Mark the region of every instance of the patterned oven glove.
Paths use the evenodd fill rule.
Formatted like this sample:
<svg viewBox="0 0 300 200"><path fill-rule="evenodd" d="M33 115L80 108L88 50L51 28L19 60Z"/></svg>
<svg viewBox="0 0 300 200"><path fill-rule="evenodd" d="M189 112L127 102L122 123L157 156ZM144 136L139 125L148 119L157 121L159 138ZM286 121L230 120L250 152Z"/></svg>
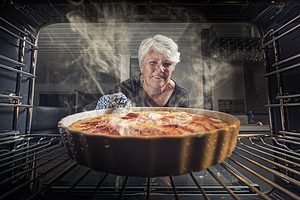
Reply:
<svg viewBox="0 0 300 200"><path fill-rule="evenodd" d="M132 106L131 102L124 94L119 92L120 93L109 94L102 96L98 101L95 109L97 110L102 109L112 108L114 109L118 108L122 108L131 107Z"/></svg>

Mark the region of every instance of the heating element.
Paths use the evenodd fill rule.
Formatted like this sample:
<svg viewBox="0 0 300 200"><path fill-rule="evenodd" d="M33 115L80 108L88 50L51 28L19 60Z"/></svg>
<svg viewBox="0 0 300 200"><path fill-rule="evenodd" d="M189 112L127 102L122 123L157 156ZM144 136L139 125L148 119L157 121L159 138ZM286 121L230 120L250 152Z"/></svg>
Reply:
<svg viewBox="0 0 300 200"><path fill-rule="evenodd" d="M291 117L299 114L299 90L288 83L288 79L295 79L300 65L300 54L294 54L284 50L286 37L293 41L297 37L299 26L300 14L285 23L266 32L262 39L262 47L265 51L266 71L264 75L269 90L268 97L268 105L270 124L270 131L259 133L255 130L246 132L241 131L238 140L238 145L230 158L219 165L211 167L205 170L180 176L158 177L134 177L120 176L99 172L77 165L68 155L62 144L58 130L43 132L31 130L36 67L35 63L37 47L35 38L29 31L21 29L5 19L0 17L0 30L8 45L16 46L18 51L13 59L8 52L1 52L0 58L1 82L0 106L1 112L1 130L7 130L0 133L0 199L133 199L217 199L221 198L230 199L300 199L300 131L297 125L299 119Z"/></svg>

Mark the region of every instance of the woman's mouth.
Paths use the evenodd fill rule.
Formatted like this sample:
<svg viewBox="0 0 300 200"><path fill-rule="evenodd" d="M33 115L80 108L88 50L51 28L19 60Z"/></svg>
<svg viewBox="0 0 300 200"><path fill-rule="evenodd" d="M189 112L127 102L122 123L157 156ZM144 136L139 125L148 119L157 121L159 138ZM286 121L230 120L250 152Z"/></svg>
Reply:
<svg viewBox="0 0 300 200"><path fill-rule="evenodd" d="M152 78L157 79L165 79L165 76L161 75L153 75Z"/></svg>

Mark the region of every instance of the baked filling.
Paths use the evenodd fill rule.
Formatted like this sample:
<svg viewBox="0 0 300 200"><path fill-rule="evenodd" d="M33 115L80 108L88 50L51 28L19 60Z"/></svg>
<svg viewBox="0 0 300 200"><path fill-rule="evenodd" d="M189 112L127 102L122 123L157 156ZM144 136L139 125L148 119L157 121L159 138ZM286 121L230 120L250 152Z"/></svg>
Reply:
<svg viewBox="0 0 300 200"><path fill-rule="evenodd" d="M219 119L204 115L184 112L172 111L134 111L136 112L116 113L104 114L97 117L83 119L74 123L69 127L73 130L83 132L89 134L114 135L143 136L167 136L186 135L207 133L213 130L220 129L227 126L228 124Z"/></svg>

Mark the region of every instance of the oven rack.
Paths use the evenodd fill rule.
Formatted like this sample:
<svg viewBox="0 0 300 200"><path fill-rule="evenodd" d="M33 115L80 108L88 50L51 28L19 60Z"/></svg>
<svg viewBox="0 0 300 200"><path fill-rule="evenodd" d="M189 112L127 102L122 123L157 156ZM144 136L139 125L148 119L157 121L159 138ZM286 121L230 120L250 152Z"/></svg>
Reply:
<svg viewBox="0 0 300 200"><path fill-rule="evenodd" d="M287 143L300 144L299 139L282 135L274 136L266 134L239 134L238 144L231 157L223 163L200 172L193 172L187 175L163 177L143 177L144 182L137 184L131 184L137 179L142 179L135 177L119 176L97 172L85 167L77 165L67 154L61 143L59 134L43 134L23 135L16 131L1 134L0 143L1 147L15 143L20 143L11 151L1 148L0 153L0 182L1 190L0 199L117 199L200 199L216 199L220 198L237 199L253 198L258 199L300 199L300 154L298 150L292 150L288 148ZM189 184L181 185L182 177Z"/></svg>

